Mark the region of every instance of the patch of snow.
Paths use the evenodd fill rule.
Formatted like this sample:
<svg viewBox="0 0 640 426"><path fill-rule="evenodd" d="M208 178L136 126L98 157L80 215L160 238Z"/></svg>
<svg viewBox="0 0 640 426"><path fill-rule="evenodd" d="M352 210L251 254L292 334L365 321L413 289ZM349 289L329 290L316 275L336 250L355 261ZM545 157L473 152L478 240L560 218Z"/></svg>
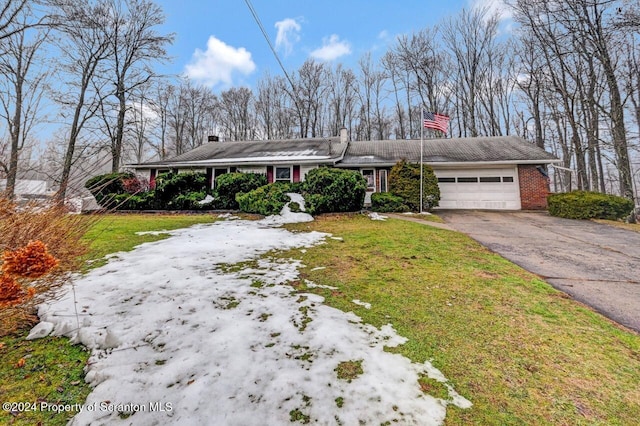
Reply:
<svg viewBox="0 0 640 426"><path fill-rule="evenodd" d="M405 343L407 339L398 335L390 324L377 329L354 315L324 305L322 296L296 292L288 283L299 279L300 260L261 258L269 251L308 247L321 243L328 235L316 232L293 233L264 221L218 221L172 232L171 238L143 245L74 280L76 300L71 291L39 308L40 319L53 325L53 335L66 335L92 349L84 378L93 388L82 409L71 421L71 425L98 424L227 424L240 425L290 424L290 412L297 409L318 424L378 424L386 422L421 425L442 424L448 403L463 406L468 402L452 389L446 401L422 393L417 381L421 373L447 379L429 363L417 364L398 354L386 353L384 349ZM363 374L349 382L337 378L335 370L340 362L362 360ZM221 265L239 265L232 273ZM344 400L343 408L336 408L336 397ZM124 420L120 414L135 412L134 416ZM78 319L74 314L76 307L83 307Z"/></svg>
<svg viewBox="0 0 640 426"><path fill-rule="evenodd" d="M338 287L331 286L327 285L323 285L317 284L309 280L307 280L305 279L304 281L307 288L318 288L334 290L338 290Z"/></svg>
<svg viewBox="0 0 640 426"><path fill-rule="evenodd" d="M49 322L41 322L34 326L26 338L26 340L32 340L42 338L48 336L52 332L54 328L54 324Z"/></svg>
<svg viewBox="0 0 640 426"><path fill-rule="evenodd" d="M366 309L371 309L371 304L366 302L363 302L357 299L351 301L357 305L362 306Z"/></svg>
<svg viewBox="0 0 640 426"><path fill-rule="evenodd" d="M340 241L344 241L345 240L341 237L330 237L331 239Z"/></svg>
<svg viewBox="0 0 640 426"><path fill-rule="evenodd" d="M210 196L212 195L207 194L205 198L202 200L198 201L198 204L203 205L208 204L214 201L214 197Z"/></svg>
<svg viewBox="0 0 640 426"><path fill-rule="evenodd" d="M368 216L372 219L370 220L379 220L383 221L387 219L389 217L381 215L376 212L372 212L368 214L370 215Z"/></svg>
<svg viewBox="0 0 640 426"><path fill-rule="evenodd" d="M290 198L291 201L285 204L279 215L275 215L269 216L260 221L261 222L270 226L281 225L287 223L299 223L310 222L314 220L312 216L306 213L303 213L305 209L304 199L302 195L294 193L289 193L285 194ZM290 202L295 202L299 204L301 212L292 212L289 206Z"/></svg>
<svg viewBox="0 0 640 426"><path fill-rule="evenodd" d="M224 213L217 216L220 218L228 220L235 220L240 219L239 217L234 215L230 213Z"/></svg>
<svg viewBox="0 0 640 426"><path fill-rule="evenodd" d="M135 233L135 235L143 236L144 235L152 235L156 236L159 235L170 234L170 231L164 230L158 230L154 231L140 231Z"/></svg>
<svg viewBox="0 0 640 426"><path fill-rule="evenodd" d="M315 267L310 270L310 271L314 271L323 270L327 268L323 266L322 266L320 267Z"/></svg>

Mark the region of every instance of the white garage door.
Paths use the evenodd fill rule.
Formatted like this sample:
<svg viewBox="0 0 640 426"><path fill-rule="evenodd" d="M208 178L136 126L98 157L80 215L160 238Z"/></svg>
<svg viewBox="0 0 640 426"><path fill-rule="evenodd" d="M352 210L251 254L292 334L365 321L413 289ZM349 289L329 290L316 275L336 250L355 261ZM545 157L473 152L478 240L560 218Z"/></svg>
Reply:
<svg viewBox="0 0 640 426"><path fill-rule="evenodd" d="M517 170L516 166L506 168L478 169L454 169L434 170L439 182L441 197L439 207L443 209L480 209L503 210L520 210L521 206Z"/></svg>

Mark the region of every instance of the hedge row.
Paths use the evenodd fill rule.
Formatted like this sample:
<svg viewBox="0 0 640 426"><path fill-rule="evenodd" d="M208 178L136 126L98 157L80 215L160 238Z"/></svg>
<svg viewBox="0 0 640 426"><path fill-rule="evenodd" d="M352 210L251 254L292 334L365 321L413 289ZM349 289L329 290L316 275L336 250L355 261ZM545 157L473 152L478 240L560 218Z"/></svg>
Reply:
<svg viewBox="0 0 640 426"><path fill-rule="evenodd" d="M305 181L301 183L274 183L263 186L247 193L239 193L235 196L241 210L248 213L256 213L264 215L278 214L289 199L286 193L291 192L304 194L305 204L305 211L311 214L316 214L332 212L339 212L358 211L362 209L366 190L366 181L359 172L325 167L310 170L306 177ZM292 205L292 211L298 210L299 206Z"/></svg>
<svg viewBox="0 0 640 426"><path fill-rule="evenodd" d="M385 213L390 212L407 212L411 209L405 204L405 200L401 197L388 192L384 193L373 193L371 197L372 205L372 210Z"/></svg>
<svg viewBox="0 0 640 426"><path fill-rule="evenodd" d="M626 218L631 214L634 208L633 201L623 197L594 192L584 191L572 191L574 192L553 194L548 197L548 210L551 215L559 217L574 219L595 219L593 218L614 220Z"/></svg>
<svg viewBox="0 0 640 426"><path fill-rule="evenodd" d="M266 176L255 174L232 173L223 175L218 178L216 191L212 194L207 187L207 181L205 173L177 173L169 172L157 175L155 189L149 190L148 185L131 173L118 173L97 176L88 180L85 186L94 196L99 204L105 208L121 210L201 210L224 209L239 209L235 197L237 192L248 192L266 184ZM214 201L209 203L201 203L209 195L213 195Z"/></svg>

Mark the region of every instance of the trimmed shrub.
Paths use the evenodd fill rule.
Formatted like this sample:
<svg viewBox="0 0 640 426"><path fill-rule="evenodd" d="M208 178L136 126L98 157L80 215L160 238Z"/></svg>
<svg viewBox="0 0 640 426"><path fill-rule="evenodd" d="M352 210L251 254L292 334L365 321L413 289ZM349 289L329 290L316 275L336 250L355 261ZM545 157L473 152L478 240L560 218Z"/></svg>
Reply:
<svg viewBox="0 0 640 426"><path fill-rule="evenodd" d="M285 193L296 193L301 194L303 191L304 186L304 182L274 182L274 185L276 185L280 186Z"/></svg>
<svg viewBox="0 0 640 426"><path fill-rule="evenodd" d="M172 210L205 210L205 205L200 204L199 201L203 200L207 195L205 191L201 191L199 192L190 192L185 194L181 194L172 199L168 204L168 208Z"/></svg>
<svg viewBox="0 0 640 426"><path fill-rule="evenodd" d="M363 207L367 184L366 180L360 173L356 171L325 167L312 169L307 175L303 187L305 194L305 203L306 211L311 214L316 214L332 212L340 212L359 211Z"/></svg>
<svg viewBox="0 0 640 426"><path fill-rule="evenodd" d="M575 191L568 193L551 194L548 198L548 210L551 215L559 217L574 219L591 219L593 218L615 220L627 217L634 210L634 204L632 200L622 197L594 192L584 191Z"/></svg>
<svg viewBox="0 0 640 426"><path fill-rule="evenodd" d="M393 194L402 198L405 204L413 211L420 211L420 165L412 163L402 160L394 165L389 174L389 191ZM423 210L428 211L439 205L440 197L440 192L437 179L431 167L423 164Z"/></svg>
<svg viewBox="0 0 640 426"><path fill-rule="evenodd" d="M252 173L227 173L216 178L216 187L214 196L216 199L216 208L223 209L229 209L234 210L239 209L239 205L236 199L236 194L247 193L263 186L267 185L267 179L265 175Z"/></svg>
<svg viewBox="0 0 640 426"><path fill-rule="evenodd" d="M300 204L297 202L293 202L293 201L289 203L289 207L290 211L294 213L298 213L302 211Z"/></svg>
<svg viewBox="0 0 640 426"><path fill-rule="evenodd" d="M160 206L164 206L169 209L176 208L171 206L172 202L176 205L175 199L180 196L185 196L192 192L201 193L206 193L207 189L207 183L206 174L202 173L177 173L169 172L158 175L156 179L155 197ZM177 204L183 203L183 201L178 201ZM203 195L200 199L204 198Z"/></svg>
<svg viewBox="0 0 640 426"><path fill-rule="evenodd" d="M250 192L237 194L236 199L239 205L240 210L247 213L254 213L266 216L280 213L285 204L289 201L289 197L285 193L283 185L275 184L270 184L260 187Z"/></svg>
<svg viewBox="0 0 640 426"><path fill-rule="evenodd" d="M85 188L89 190L99 204L104 207L110 206L113 202L114 196L119 194L132 193L127 190L136 185L133 182L137 181L137 177L132 173L108 173L90 178L85 184Z"/></svg>
<svg viewBox="0 0 640 426"><path fill-rule="evenodd" d="M378 212L406 212L410 210L408 206L404 202L403 198L392 194L388 192L384 193L373 193L371 197L372 205L372 210Z"/></svg>

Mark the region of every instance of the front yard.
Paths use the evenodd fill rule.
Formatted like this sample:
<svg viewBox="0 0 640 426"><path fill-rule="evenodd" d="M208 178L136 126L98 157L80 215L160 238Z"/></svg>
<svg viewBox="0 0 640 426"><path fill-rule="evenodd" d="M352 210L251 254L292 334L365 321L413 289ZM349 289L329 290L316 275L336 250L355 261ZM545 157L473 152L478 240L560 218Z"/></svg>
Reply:
<svg viewBox="0 0 640 426"><path fill-rule="evenodd" d="M398 220L374 221L363 215L325 216L313 222L285 226L293 232L319 231L333 234L324 244L262 254L263 262L272 265L282 264L280 259L302 259L301 275L284 286L274 286L256 275L257 263L230 262L218 266L218 273L252 282L244 297L218 297L219 314L251 318L258 327L275 326L278 318L295 317L297 330L320 326L323 317L315 316L324 304L346 312L355 312L364 322L382 330L388 323L408 342L386 350L406 357L416 366L428 361L450 381L444 383L427 374L418 375L414 388L447 402L451 397L450 387L473 404L470 408L447 407L445 424L633 424L640 414L640 337L623 329L564 296L540 280L487 250L462 234ZM0 392L3 402L31 401L35 398L82 404L89 390L78 380L87 355L57 337L18 344L15 337L0 339ZM172 221L181 223L214 220L204 216L188 220L177 215L160 224L154 216L114 216L102 221L89 237L97 242L92 256L95 260L107 253L131 248L132 239L156 239L156 235L135 235L136 231L169 229ZM295 408L287 411L287 422L313 421L314 408L328 410L332 418L347 415L351 402L348 393L321 407L321 397L309 394ZM372 365L353 343L353 353L336 366L334 387L346 386L346 378L356 384L371 380L367 367ZM273 329L268 343L252 348L261 353L275 350L285 342L292 359L304 365L322 362L322 351L312 351L313 344L288 342ZM251 312L247 306L262 299L273 304L279 303L274 292L290 294L299 308L287 314L285 308ZM67 417L24 413L16 416L1 412L0 422L63 424ZM199 376L166 388L167 395L177 395L195 389L203 378ZM202 347L194 347L188 353L199 360L207 338L202 338ZM275 373L264 369L264 377L274 379L287 373L286 368ZM148 360L156 369L168 363L167 357ZM141 297L134 281L128 283L133 296ZM18 360L31 353L23 367L17 367ZM49 372L56 366L63 366L64 374ZM323 303L309 294L316 293L325 299ZM36 352L44 351L47 355L37 359ZM30 386L40 390L28 394ZM118 228L123 238L115 238ZM197 315L184 318L197 321Z"/></svg>
<svg viewBox="0 0 640 426"><path fill-rule="evenodd" d="M398 220L372 221L362 215L347 218L343 217L326 217L311 223L295 225L294 229L330 232L344 240L332 240L305 253L301 257L307 268L302 270L302 277L316 283L334 286L339 290L305 289L324 295L327 304L346 311L353 310L366 322L378 326L390 322L409 342L394 349L416 362L430 359L454 385L455 389L474 403L468 410L452 408L447 411L446 424L635 424L640 414L640 337L571 300L536 277L487 250L465 235ZM369 310L354 304L353 299L372 304ZM323 265L326 269L312 270Z"/></svg>

